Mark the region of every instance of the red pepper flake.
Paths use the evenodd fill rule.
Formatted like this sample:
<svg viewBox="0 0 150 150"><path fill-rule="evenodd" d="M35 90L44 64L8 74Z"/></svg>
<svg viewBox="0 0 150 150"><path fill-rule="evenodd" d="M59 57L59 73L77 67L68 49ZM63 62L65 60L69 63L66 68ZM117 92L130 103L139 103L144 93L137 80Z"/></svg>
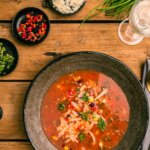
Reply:
<svg viewBox="0 0 150 150"><path fill-rule="evenodd" d="M47 25L44 23L41 25L45 28L47 28Z"/></svg>
<svg viewBox="0 0 150 150"><path fill-rule="evenodd" d="M68 94L69 98L71 96L73 96L73 90L68 90Z"/></svg>
<svg viewBox="0 0 150 150"><path fill-rule="evenodd" d="M32 27L29 27L28 26L27 31L31 32L32 31Z"/></svg>
<svg viewBox="0 0 150 150"><path fill-rule="evenodd" d="M27 18L29 19L31 16L30 14L27 14L26 17Z"/></svg>
<svg viewBox="0 0 150 150"><path fill-rule="evenodd" d="M37 16L34 16L34 20L35 22L39 19L38 18Z"/></svg>
<svg viewBox="0 0 150 150"><path fill-rule="evenodd" d="M69 121L69 118L65 118L66 121Z"/></svg>
<svg viewBox="0 0 150 150"><path fill-rule="evenodd" d="M91 110L95 112L97 112L99 110L98 106L95 105L94 107L91 107Z"/></svg>
<svg viewBox="0 0 150 150"><path fill-rule="evenodd" d="M31 41L34 42L41 39L44 35L45 36L47 28L47 26L44 19L43 20L43 15L41 14L34 14L33 12L31 13L26 14L26 17L24 22L20 24L19 28L17 28L18 33L21 37L22 38L27 41Z"/></svg>
<svg viewBox="0 0 150 150"><path fill-rule="evenodd" d="M82 127L82 125L79 125L78 128L79 131Z"/></svg>
<svg viewBox="0 0 150 150"><path fill-rule="evenodd" d="M75 107L73 105L69 104L68 107L68 109L75 109Z"/></svg>
<svg viewBox="0 0 150 150"><path fill-rule="evenodd" d="M22 38L25 39L26 37L26 33L22 33Z"/></svg>

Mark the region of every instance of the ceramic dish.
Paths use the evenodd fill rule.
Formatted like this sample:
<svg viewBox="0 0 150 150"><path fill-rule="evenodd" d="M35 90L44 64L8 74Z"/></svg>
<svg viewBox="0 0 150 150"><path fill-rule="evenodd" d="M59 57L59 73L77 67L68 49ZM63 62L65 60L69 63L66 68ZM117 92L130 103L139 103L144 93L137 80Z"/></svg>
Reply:
<svg viewBox="0 0 150 150"><path fill-rule="evenodd" d="M145 94L140 83L138 79L130 69L124 64L118 60L110 56L104 54L93 52L77 52L79 53L74 53L63 56L53 61L46 66L37 76L34 80L29 89L27 93L24 108L24 120L27 133L32 144L35 149L38 150L44 149L49 150L55 150L57 149L48 139L44 133L41 123L41 117L40 113L41 109L41 105L47 91L51 85L64 75L71 73L78 70L88 70L97 71L102 73L108 76L114 80L120 87L123 91L127 98L128 103L130 108L130 116L128 128L123 138L119 144L113 150L137 150L140 146L146 133L149 116L148 111L148 102L146 98Z"/></svg>
<svg viewBox="0 0 150 150"><path fill-rule="evenodd" d="M33 45L41 43L47 36L49 32L50 28L50 23L48 18L46 14L41 10L37 8L32 7L28 7L18 12L13 21L12 25L13 33L18 40L24 43L29 45Z"/></svg>
<svg viewBox="0 0 150 150"><path fill-rule="evenodd" d="M0 64L2 65L1 67L4 65L5 67L1 70L0 75L1 76L7 75L8 74L12 72L16 67L18 60L18 53L16 48L13 43L5 39L1 38L0 39L0 43L2 44L1 47L5 49L2 55L2 53L1 54L2 59L1 57L0 62L1 60ZM2 60L6 59L5 60L5 61ZM3 63L4 63L6 64L2 64ZM2 52L2 48L1 51Z"/></svg>
<svg viewBox="0 0 150 150"><path fill-rule="evenodd" d="M80 11L84 6L86 2L86 0L82 3L80 5L76 10L73 10L73 7L72 9L73 5L69 7L65 10L64 9L63 7L62 9L62 5L58 4L58 6L56 6L54 2L52 1L54 0L47 0L49 1L45 0L43 4L43 7L48 8L52 8L52 10L61 15L63 15L67 16L72 15ZM69 11L70 9L71 11L72 12Z"/></svg>

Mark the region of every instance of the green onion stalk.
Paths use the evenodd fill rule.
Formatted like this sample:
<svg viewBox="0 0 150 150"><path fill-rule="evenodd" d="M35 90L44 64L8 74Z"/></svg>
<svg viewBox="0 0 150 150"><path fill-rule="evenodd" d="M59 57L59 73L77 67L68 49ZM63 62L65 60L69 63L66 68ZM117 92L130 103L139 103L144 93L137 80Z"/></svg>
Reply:
<svg viewBox="0 0 150 150"><path fill-rule="evenodd" d="M137 0L104 0L103 2L93 8L84 19L83 23L88 20L95 16L99 15L101 13L105 13L106 16L111 16L117 19L120 19L125 17L128 16L130 11L132 7L136 1Z"/></svg>

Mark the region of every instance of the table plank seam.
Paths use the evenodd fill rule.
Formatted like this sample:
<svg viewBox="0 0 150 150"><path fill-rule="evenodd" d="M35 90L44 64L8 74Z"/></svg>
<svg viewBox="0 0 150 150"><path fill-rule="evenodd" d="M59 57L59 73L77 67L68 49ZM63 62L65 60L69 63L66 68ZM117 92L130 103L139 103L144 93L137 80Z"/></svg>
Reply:
<svg viewBox="0 0 150 150"><path fill-rule="evenodd" d="M28 139L0 139L0 142L30 142L30 140Z"/></svg>
<svg viewBox="0 0 150 150"><path fill-rule="evenodd" d="M62 24L66 23L67 24L78 24L76 23L80 24L84 21L82 20L50 20L51 24L58 24L56 23ZM100 23L101 24L106 23L110 24L108 23L119 23L123 21L121 20L89 20L85 22L86 24L90 23L94 23L92 24L96 23ZM0 20L0 23L12 23L12 20Z"/></svg>
<svg viewBox="0 0 150 150"><path fill-rule="evenodd" d="M11 79L13 80L0 80L0 82L32 82L34 80L19 80L13 79L15 80Z"/></svg>

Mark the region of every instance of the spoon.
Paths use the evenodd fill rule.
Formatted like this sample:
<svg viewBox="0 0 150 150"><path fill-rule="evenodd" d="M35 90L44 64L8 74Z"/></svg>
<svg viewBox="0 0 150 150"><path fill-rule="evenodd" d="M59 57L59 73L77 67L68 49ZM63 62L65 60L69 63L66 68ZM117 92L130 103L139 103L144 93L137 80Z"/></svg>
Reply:
<svg viewBox="0 0 150 150"><path fill-rule="evenodd" d="M146 85L148 92L150 92L150 70L147 74Z"/></svg>
<svg viewBox="0 0 150 150"><path fill-rule="evenodd" d="M143 75L142 80L142 85L145 91L148 101L149 112L149 116L150 118L150 59L147 59L147 60L144 65ZM149 117L148 126L147 131L142 144L141 149L142 150L148 150L150 149L149 145L150 147L150 119Z"/></svg>

